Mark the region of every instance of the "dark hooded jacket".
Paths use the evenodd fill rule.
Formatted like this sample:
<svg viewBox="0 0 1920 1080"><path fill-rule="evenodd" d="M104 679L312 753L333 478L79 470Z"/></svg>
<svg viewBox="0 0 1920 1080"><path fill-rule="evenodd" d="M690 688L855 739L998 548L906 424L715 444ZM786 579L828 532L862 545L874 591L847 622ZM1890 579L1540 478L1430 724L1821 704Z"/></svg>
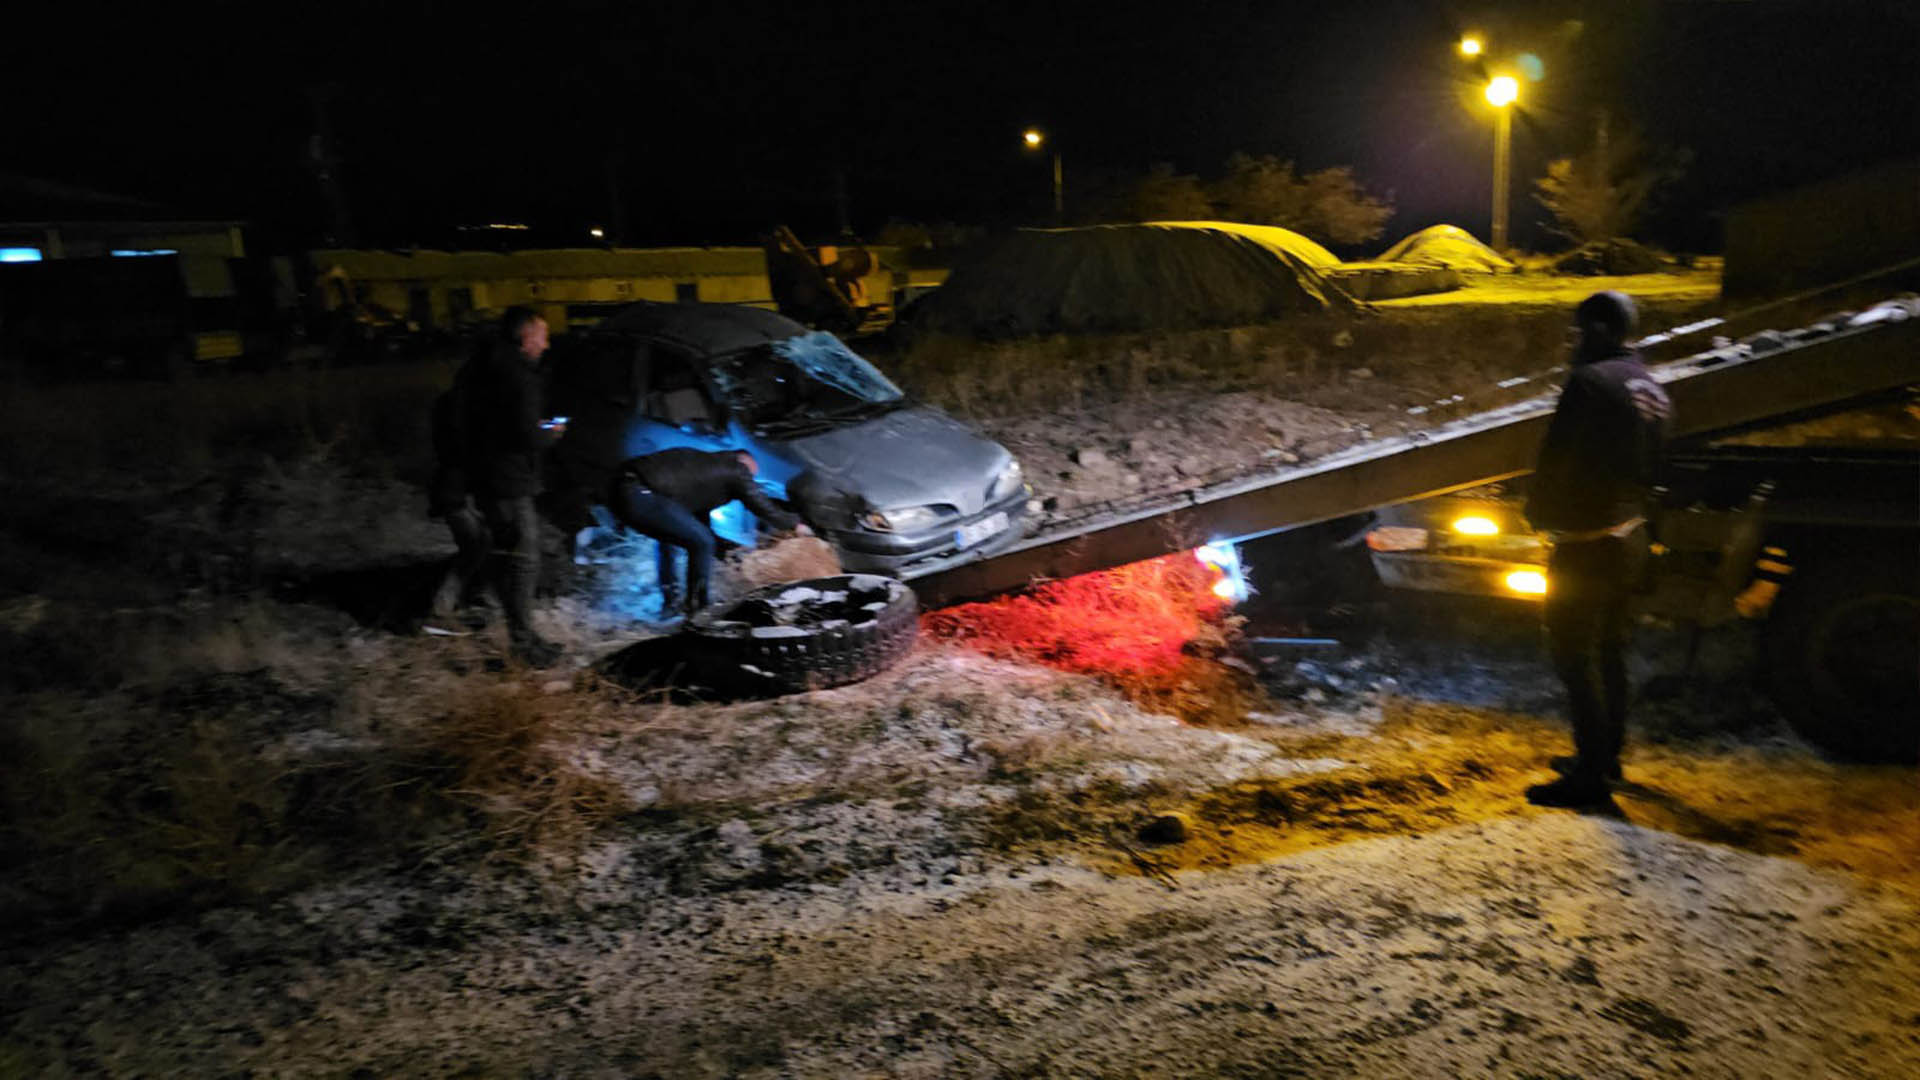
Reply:
<svg viewBox="0 0 1920 1080"><path fill-rule="evenodd" d="M737 499L770 528L778 531L792 528L800 520L774 503L757 485L747 465L732 451L708 452L685 448L674 448L631 459L622 468L623 477L686 507L704 522L713 509Z"/></svg>
<svg viewBox="0 0 1920 1080"><path fill-rule="evenodd" d="M536 364L529 362L515 345L502 339L482 344L457 376L459 392L465 399L466 474L476 496L499 499L538 495L542 489L540 455L552 439L541 427L543 394L542 377Z"/></svg>
<svg viewBox="0 0 1920 1080"><path fill-rule="evenodd" d="M1563 390L1542 446L1525 512L1534 528L1558 532L1584 532L1605 529L1647 514L1650 491L1656 481L1671 414L1670 399L1634 350L1621 347L1590 358L1579 358Z"/></svg>

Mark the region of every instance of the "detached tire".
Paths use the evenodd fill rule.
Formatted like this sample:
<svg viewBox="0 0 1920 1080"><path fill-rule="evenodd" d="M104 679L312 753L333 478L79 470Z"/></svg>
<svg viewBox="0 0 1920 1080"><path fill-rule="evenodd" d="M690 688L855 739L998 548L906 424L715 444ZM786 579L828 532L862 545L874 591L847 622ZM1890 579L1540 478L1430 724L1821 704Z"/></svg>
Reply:
<svg viewBox="0 0 1920 1080"><path fill-rule="evenodd" d="M1819 561L1799 569L1786 585L1770 613L1764 639L1770 692L1798 734L1837 757L1858 761L1913 762L1920 759L1920 585L1911 574L1885 570L1900 563L1856 555Z"/></svg>
<svg viewBox="0 0 1920 1080"><path fill-rule="evenodd" d="M918 631L918 598L903 582L881 576L855 574L812 579L762 587L729 604L712 606L691 617L685 629L689 648L705 653L701 665L710 681L729 683L717 690L784 693L839 686L869 678L895 665L911 651Z"/></svg>

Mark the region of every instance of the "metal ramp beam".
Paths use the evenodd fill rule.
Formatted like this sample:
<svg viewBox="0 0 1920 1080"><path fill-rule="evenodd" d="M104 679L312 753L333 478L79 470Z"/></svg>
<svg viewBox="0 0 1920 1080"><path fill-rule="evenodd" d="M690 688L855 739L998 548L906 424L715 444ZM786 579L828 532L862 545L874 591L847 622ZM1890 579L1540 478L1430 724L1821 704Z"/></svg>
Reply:
<svg viewBox="0 0 1920 1080"><path fill-rule="evenodd" d="M1222 539L1245 539L1520 475L1531 470L1558 394L1548 393L1409 433L1358 444L1309 462L1152 497L1049 526L996 556L906 575L925 607L932 608L1144 559ZM1674 438L1726 432L1787 414L1833 406L1920 382L1920 310L1913 317L1827 332L1800 331L1765 342L1765 352L1740 344L1702 353L1653 368L1675 402Z"/></svg>

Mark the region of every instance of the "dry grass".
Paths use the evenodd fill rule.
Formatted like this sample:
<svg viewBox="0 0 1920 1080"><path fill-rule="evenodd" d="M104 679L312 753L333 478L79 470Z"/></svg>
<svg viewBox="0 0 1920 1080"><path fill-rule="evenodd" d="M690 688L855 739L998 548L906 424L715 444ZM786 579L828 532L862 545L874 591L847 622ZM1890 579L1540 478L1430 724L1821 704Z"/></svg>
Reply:
<svg viewBox="0 0 1920 1080"><path fill-rule="evenodd" d="M304 880L315 865L294 841L295 786L230 727L220 722L143 709L131 712L124 727L101 721L88 730L62 701L15 701L0 730L0 743L10 764L0 802L6 818L0 833L0 862L8 883L0 903L12 932L27 932L40 920L52 923L131 919L268 895Z"/></svg>
<svg viewBox="0 0 1920 1080"><path fill-rule="evenodd" d="M324 446L336 457L414 477L429 464L428 418L431 399L452 380L452 365L432 361L392 366L229 375L174 383L95 383L43 386L9 382L0 396L0 424L9 434L0 444L0 475L54 482L77 479L118 487L121 481L171 483L202 474L233 459L262 455L281 462L311 455Z"/></svg>
<svg viewBox="0 0 1920 1080"><path fill-rule="evenodd" d="M475 828L483 850L492 857L523 855L537 849L566 851L577 847L587 836L633 808L624 791L610 780L586 773L561 750L555 723L564 706L525 683L511 682L467 688L444 713L430 716L413 731L399 738L394 748L395 772L423 780L418 796L434 798L458 809Z"/></svg>
<svg viewBox="0 0 1920 1080"><path fill-rule="evenodd" d="M837 575L842 572L839 560L831 546L817 537L794 537L760 547L740 549L732 554L720 572L741 591L773 584Z"/></svg>
<svg viewBox="0 0 1920 1080"><path fill-rule="evenodd" d="M171 667L84 697L68 687L8 696L0 720L0 752L10 764L0 779L0 923L26 934L38 928L139 921L173 912L266 899L348 868L423 857L535 860L569 853L629 807L623 790L569 758L575 695L545 693L512 677L447 689L450 679L413 672L407 650L393 645L373 659L332 651L302 655L302 610L281 608L272 633L227 630L216 623L181 638ZM275 614L263 607L247 616L257 627Z"/></svg>

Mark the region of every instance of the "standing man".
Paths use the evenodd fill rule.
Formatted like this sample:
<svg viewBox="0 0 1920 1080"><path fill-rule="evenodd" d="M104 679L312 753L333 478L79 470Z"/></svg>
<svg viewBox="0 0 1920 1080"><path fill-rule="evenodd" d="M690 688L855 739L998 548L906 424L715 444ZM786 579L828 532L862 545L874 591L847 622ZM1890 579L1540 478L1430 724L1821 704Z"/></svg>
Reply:
<svg viewBox="0 0 1920 1080"><path fill-rule="evenodd" d="M464 484L473 501L435 490L462 552L436 600L436 609L464 588L463 566L469 574L478 562L491 562L486 570L504 611L513 656L534 667L546 667L558 660L561 650L535 633L530 614L539 567L539 526L533 499L541 490L540 454L564 431L562 424L543 421L540 363L549 346L548 323L530 308L514 307L504 312L498 337L482 344L457 376L446 424L456 429L447 440L464 448ZM447 462L443 460L436 488L446 481ZM477 551L490 552L490 560L475 555Z"/></svg>
<svg viewBox="0 0 1920 1080"><path fill-rule="evenodd" d="M773 531L807 530L797 517L778 507L755 483L759 464L745 451L708 452L679 447L635 458L625 464L609 498L609 509L622 524L659 542L659 581L663 597L663 615L682 605L688 615L708 605L712 563L717 541L708 523L712 510L736 499ZM688 561L684 606L676 595L673 548L684 549Z"/></svg>
<svg viewBox="0 0 1920 1080"><path fill-rule="evenodd" d="M1540 805L1589 809L1610 805L1610 784L1619 779L1628 697L1624 652L1629 632L1628 601L1644 571L1648 554L1647 515L1671 414L1670 399L1627 342L1638 318L1634 303L1623 293L1603 290L1582 301L1575 310L1573 370L1563 390L1542 447L1526 509L1528 520L1552 539L1545 618L1553 661L1567 692L1576 755L1553 761L1562 778L1527 789L1528 800Z"/></svg>

